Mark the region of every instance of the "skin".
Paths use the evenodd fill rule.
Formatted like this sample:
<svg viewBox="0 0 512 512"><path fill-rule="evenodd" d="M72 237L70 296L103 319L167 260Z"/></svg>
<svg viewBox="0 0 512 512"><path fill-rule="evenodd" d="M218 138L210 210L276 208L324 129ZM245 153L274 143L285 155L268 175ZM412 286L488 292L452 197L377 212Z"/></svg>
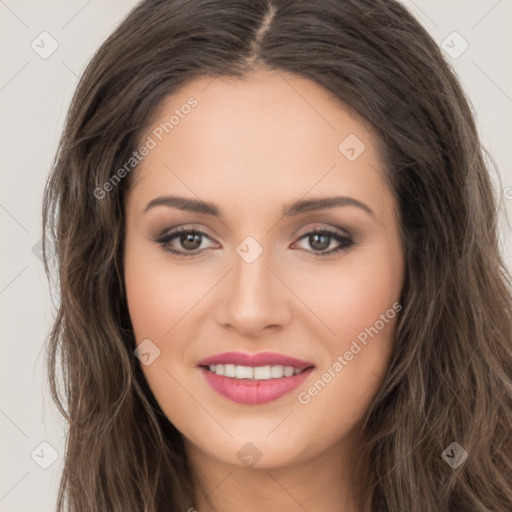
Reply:
<svg viewBox="0 0 512 512"><path fill-rule="evenodd" d="M287 73L261 70L242 79L204 77L165 99L141 141L193 96L199 103L141 160L126 200L125 278L129 308L137 344L149 338L161 353L150 365L141 367L164 413L183 435L188 456L213 505L224 511L357 511L351 476L360 445L359 424L380 386L387 370L395 336L398 315L387 323L307 405L299 402L298 393L308 390L366 328L374 325L400 299L405 268L393 194L382 176L383 168L372 129L334 96L314 82ZM208 385L197 365L198 360L226 351L276 352L315 363L315 370L300 388L274 401L259 405L238 404L221 396ZM196 257L178 258L154 240L178 225L206 232ZM373 215L358 206L344 205L283 218L283 208L296 200L336 196L352 196L372 209ZM223 214L221 219L162 205L143 211L152 199L170 194L214 203ZM352 238L353 245L329 256L317 256L323 250L305 235L322 227ZM366 149L352 162L337 147L349 134L356 134ZM235 249L249 235L264 249L260 256L249 265ZM236 454L249 442L256 446L262 457L252 468L245 465ZM194 246L180 244L179 235L166 245L180 251L194 252ZM341 245L335 238L327 238L325 251ZM208 511L199 494L194 505L199 512Z"/></svg>

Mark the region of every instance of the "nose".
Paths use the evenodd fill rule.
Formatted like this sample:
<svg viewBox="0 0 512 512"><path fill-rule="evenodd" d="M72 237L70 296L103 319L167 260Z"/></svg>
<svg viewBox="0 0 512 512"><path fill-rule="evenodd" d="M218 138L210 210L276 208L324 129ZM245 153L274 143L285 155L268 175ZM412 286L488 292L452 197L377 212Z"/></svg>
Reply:
<svg viewBox="0 0 512 512"><path fill-rule="evenodd" d="M254 338L264 334L282 329L290 320L289 293L282 281L276 277L278 269L268 267L273 264L268 256L268 252L264 250L262 254L254 261L249 263L237 254L234 255L234 267L226 278L222 287L219 291L219 301L217 305L217 321L223 328L233 330L247 337Z"/></svg>

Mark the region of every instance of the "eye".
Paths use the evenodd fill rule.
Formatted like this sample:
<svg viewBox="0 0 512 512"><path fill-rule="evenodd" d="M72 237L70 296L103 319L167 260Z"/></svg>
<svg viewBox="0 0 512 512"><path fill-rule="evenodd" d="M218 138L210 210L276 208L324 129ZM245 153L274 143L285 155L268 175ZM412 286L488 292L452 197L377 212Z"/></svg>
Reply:
<svg viewBox="0 0 512 512"><path fill-rule="evenodd" d="M206 233L200 230L185 227L181 227L165 233L155 240L163 249L179 257L192 257L197 256L206 249L203 245L204 239L213 240ZM331 255L346 250L355 244L350 234L345 235L325 228L310 231L301 236L299 241L305 240L311 249L304 249L308 252L312 252L316 256L322 257Z"/></svg>
<svg viewBox="0 0 512 512"><path fill-rule="evenodd" d="M320 229L311 231L302 236L299 240L305 240L307 243L313 250L305 249L309 252L313 252L315 256L324 257L346 250L354 245L354 241L350 235L343 235L337 232L327 229Z"/></svg>
<svg viewBox="0 0 512 512"><path fill-rule="evenodd" d="M207 234L200 230L181 227L165 233L155 240L155 242L160 244L163 249L176 255L182 257L191 257L197 255L205 249L202 245L204 239L212 240ZM179 249L175 249L177 245Z"/></svg>

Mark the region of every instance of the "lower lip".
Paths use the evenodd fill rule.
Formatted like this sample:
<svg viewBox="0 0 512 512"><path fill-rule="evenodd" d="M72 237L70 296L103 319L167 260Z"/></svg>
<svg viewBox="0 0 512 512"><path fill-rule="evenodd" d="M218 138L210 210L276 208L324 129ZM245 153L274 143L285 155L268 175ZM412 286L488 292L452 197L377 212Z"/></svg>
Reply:
<svg viewBox="0 0 512 512"><path fill-rule="evenodd" d="M315 368L311 367L294 376L255 381L246 379L239 379L216 375L203 367L200 368L210 386L221 395L235 402L247 404L261 404L275 400L292 391L302 384Z"/></svg>

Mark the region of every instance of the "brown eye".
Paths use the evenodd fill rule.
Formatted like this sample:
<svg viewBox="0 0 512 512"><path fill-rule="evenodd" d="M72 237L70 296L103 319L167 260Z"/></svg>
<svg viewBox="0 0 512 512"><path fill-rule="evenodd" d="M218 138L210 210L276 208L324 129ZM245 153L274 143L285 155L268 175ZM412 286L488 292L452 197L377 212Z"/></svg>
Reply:
<svg viewBox="0 0 512 512"><path fill-rule="evenodd" d="M305 240L311 249L305 249L319 256L323 256L330 255L345 250L354 245L354 241L350 236L342 235L333 231L322 229L324 230L317 230L307 233L300 238L300 240Z"/></svg>
<svg viewBox="0 0 512 512"><path fill-rule="evenodd" d="M198 249L200 247L202 240L202 235L197 233L186 233L179 235L179 242L183 248L193 251Z"/></svg>
<svg viewBox="0 0 512 512"><path fill-rule="evenodd" d="M179 228L164 234L154 241L161 245L163 249L176 255L185 257L197 255L205 249L200 247L205 239L211 240L211 238L205 233L199 230L183 228Z"/></svg>

